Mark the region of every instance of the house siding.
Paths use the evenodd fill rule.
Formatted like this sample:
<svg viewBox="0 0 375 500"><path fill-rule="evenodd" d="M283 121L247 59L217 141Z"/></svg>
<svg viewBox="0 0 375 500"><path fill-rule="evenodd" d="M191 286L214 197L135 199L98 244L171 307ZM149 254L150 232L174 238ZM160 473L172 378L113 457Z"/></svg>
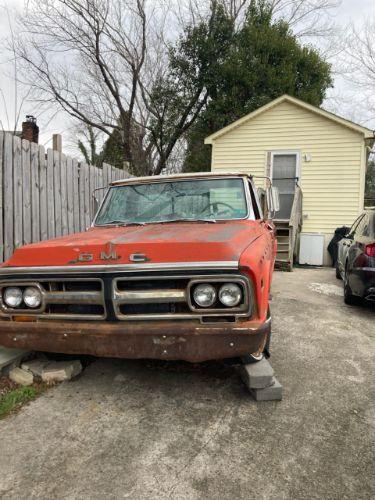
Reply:
<svg viewBox="0 0 375 500"><path fill-rule="evenodd" d="M363 134L348 128L315 113L304 109L293 103L284 101L230 130L212 141L212 171L242 171L258 176L266 175L267 153L271 151L295 151L300 153L300 183L303 194L303 212L304 216L302 232L325 233L328 240L338 226L351 224L363 208L364 200L364 186L366 155ZM304 161L305 153L311 155L311 162ZM263 184L262 180L254 179L259 186Z"/></svg>

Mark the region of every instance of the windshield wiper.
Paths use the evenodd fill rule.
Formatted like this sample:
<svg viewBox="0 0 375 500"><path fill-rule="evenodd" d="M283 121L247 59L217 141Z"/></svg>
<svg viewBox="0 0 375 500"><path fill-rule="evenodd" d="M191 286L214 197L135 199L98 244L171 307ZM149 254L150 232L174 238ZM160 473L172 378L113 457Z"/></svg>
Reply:
<svg viewBox="0 0 375 500"><path fill-rule="evenodd" d="M150 224L163 224L167 223L186 222L197 222L214 223L218 222L214 219L202 218L196 219L198 218L179 218L177 219L169 219L157 221L137 222L128 222L121 220L112 220L107 222L103 224L96 224L97 227L103 227L113 225L124 227L135 226L144 226Z"/></svg>
<svg viewBox="0 0 375 500"><path fill-rule="evenodd" d="M198 218L200 219L194 218L180 218L176 219L169 219L158 221L150 221L146 223L149 224L157 224L166 223L185 222L201 222L214 223L218 222L214 219Z"/></svg>
<svg viewBox="0 0 375 500"><path fill-rule="evenodd" d="M97 226L104 226L115 225L124 227L133 226L142 226L146 224L143 222L128 222L121 220L112 220L102 224L97 224Z"/></svg>

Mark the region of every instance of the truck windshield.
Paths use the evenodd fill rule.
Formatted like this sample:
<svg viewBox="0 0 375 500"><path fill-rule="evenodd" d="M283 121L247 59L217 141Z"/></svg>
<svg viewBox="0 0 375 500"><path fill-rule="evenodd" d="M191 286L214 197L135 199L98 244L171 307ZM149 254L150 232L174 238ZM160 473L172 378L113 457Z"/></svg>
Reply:
<svg viewBox="0 0 375 500"><path fill-rule="evenodd" d="M247 218L249 210L245 193L243 178L225 178L227 179L181 180L170 182L154 182L143 184L133 184L111 187L95 220L95 225L150 223L187 220L192 221L209 221L237 219Z"/></svg>

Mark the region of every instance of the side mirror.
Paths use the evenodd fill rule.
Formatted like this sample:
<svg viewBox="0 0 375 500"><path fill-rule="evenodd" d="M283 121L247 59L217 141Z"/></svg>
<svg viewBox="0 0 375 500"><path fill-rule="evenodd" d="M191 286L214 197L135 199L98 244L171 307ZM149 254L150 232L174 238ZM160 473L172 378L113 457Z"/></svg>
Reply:
<svg viewBox="0 0 375 500"><path fill-rule="evenodd" d="M277 187L273 186L267 188L266 192L267 202L268 208L272 215L273 218L275 214L275 213L280 210L280 200L279 191Z"/></svg>

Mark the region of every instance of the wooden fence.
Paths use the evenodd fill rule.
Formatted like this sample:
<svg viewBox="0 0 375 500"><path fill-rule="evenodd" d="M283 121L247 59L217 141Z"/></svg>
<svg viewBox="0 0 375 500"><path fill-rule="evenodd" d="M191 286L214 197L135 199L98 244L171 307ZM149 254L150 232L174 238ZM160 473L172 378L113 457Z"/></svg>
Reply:
<svg viewBox="0 0 375 500"><path fill-rule="evenodd" d="M22 245L77 232L84 230L90 225L93 214L92 193L94 189L107 186L111 181L130 176L127 172L105 164L102 169L78 161L70 157L39 145L20 138L9 133L0 132L0 262L8 259L16 248ZM100 198L105 192L98 192Z"/></svg>

